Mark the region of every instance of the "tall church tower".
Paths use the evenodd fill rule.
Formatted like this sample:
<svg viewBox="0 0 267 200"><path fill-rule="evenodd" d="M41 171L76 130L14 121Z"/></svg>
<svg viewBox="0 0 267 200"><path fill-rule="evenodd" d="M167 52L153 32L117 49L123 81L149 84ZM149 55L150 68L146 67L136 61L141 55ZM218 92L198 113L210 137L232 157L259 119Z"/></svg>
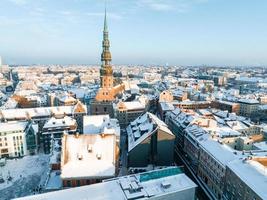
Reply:
<svg viewBox="0 0 267 200"><path fill-rule="evenodd" d="M103 35L102 48L103 48L101 56L101 61L102 63L100 71L100 88L96 96L96 101L101 102L110 102L114 101L115 97L113 82L114 82L113 75L113 70L111 64L111 59L112 61L110 50L109 34L108 30L107 21L107 13L105 8L104 26Z"/></svg>
<svg viewBox="0 0 267 200"><path fill-rule="evenodd" d="M104 26L103 35L103 39L102 46L103 50L101 55L101 59L102 63L100 71L101 87L104 88L112 88L113 86L113 70L111 64L111 59L112 61L110 50L110 45L108 29L107 22L106 8L105 10Z"/></svg>
<svg viewBox="0 0 267 200"><path fill-rule="evenodd" d="M122 84L114 86L113 70L111 64L111 59L112 61L110 50L110 45L108 28L107 21L107 13L105 8L104 26L103 35L102 48L103 48L101 56L101 63L102 61L100 72L100 87L95 98L96 99L92 101L90 105L90 114L94 115L98 115L109 114L111 118L112 117L114 116L113 104L116 99L117 95L123 91L124 91L124 85Z"/></svg>

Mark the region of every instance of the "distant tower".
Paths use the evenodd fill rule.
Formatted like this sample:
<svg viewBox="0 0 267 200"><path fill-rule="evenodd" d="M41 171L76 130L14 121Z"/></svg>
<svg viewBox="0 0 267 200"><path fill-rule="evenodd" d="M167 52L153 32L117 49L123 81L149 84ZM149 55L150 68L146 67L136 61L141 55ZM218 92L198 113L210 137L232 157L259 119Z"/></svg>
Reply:
<svg viewBox="0 0 267 200"><path fill-rule="evenodd" d="M105 10L104 26L103 35L103 39L102 46L103 50L101 56L102 66L101 64L100 75L101 87L104 88L112 88L113 86L113 70L111 64L111 59L112 61L110 50L110 45L108 29L107 22L106 8Z"/></svg>
<svg viewBox="0 0 267 200"><path fill-rule="evenodd" d="M113 85L114 85L113 70L111 64L111 58L109 37L107 22L107 18L106 9L105 10L104 24L103 37L102 45L103 51L102 49L101 59L102 63L100 71L100 88L96 97L96 101L101 101L110 102L114 101L115 97L115 93Z"/></svg>
<svg viewBox="0 0 267 200"><path fill-rule="evenodd" d="M104 26L103 35L102 48L104 49L102 50L101 59L102 63L100 71L100 87L95 98L96 99L92 101L90 105L90 111L89 113L93 115L98 115L109 114L111 118L112 117L114 116L113 103L115 100L118 94L124 90L125 86L122 84L114 86L113 70L111 64L111 59L112 61L110 50L109 34L108 30L107 21L107 13L105 8Z"/></svg>
<svg viewBox="0 0 267 200"><path fill-rule="evenodd" d="M2 61L2 57L0 55L0 68L3 64Z"/></svg>

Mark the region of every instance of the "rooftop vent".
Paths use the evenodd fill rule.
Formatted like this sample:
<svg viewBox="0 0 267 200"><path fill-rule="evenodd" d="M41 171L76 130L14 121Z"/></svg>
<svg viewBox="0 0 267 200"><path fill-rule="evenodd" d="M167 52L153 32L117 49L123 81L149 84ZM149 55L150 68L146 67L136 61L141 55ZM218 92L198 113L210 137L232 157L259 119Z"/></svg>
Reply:
<svg viewBox="0 0 267 200"><path fill-rule="evenodd" d="M78 153L77 156L78 160L82 160L83 159L83 155Z"/></svg>
<svg viewBox="0 0 267 200"><path fill-rule="evenodd" d="M93 149L92 145L90 144L89 144L87 149L89 153L91 153Z"/></svg>
<svg viewBox="0 0 267 200"><path fill-rule="evenodd" d="M97 153L96 156L98 160L100 160L102 156L101 157L101 153Z"/></svg>
<svg viewBox="0 0 267 200"><path fill-rule="evenodd" d="M161 183L161 187L165 189L169 188L171 185L172 184L166 181L165 181Z"/></svg>

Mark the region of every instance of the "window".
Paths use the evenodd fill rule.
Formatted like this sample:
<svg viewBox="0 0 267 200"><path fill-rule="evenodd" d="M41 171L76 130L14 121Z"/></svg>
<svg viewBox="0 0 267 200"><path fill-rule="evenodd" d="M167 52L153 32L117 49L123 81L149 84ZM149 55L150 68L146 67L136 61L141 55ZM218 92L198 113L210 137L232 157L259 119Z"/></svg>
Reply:
<svg viewBox="0 0 267 200"><path fill-rule="evenodd" d="M71 187L71 181L69 179L67 182L67 187Z"/></svg>
<svg viewBox="0 0 267 200"><path fill-rule="evenodd" d="M77 186L78 186L82 185L80 184L80 180L77 180Z"/></svg>

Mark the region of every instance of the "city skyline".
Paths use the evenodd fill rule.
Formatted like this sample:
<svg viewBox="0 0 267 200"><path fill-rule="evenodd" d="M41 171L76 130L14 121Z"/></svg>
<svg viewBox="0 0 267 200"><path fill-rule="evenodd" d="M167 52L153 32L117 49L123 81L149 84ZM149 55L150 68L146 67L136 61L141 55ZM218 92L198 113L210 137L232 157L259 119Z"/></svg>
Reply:
<svg viewBox="0 0 267 200"><path fill-rule="evenodd" d="M114 64L156 64L163 65L167 63L171 65L267 65L267 59L264 54L267 49L266 29L263 25L267 18L266 10L267 3L261 0L257 4L247 0L243 1L239 0L234 2L218 0L192 0L188 1L182 0L155 1L147 0L130 1L110 0L108 4L108 17ZM15 0L7 0L0 3L3 10L0 16L1 31L0 36L0 53L5 63L10 64L100 64L99 56L101 47L101 40L99 36L102 30L102 24L104 1L86 1L82 0L70 1L59 1L55 2L49 1ZM160 48L154 48L155 44Z"/></svg>

